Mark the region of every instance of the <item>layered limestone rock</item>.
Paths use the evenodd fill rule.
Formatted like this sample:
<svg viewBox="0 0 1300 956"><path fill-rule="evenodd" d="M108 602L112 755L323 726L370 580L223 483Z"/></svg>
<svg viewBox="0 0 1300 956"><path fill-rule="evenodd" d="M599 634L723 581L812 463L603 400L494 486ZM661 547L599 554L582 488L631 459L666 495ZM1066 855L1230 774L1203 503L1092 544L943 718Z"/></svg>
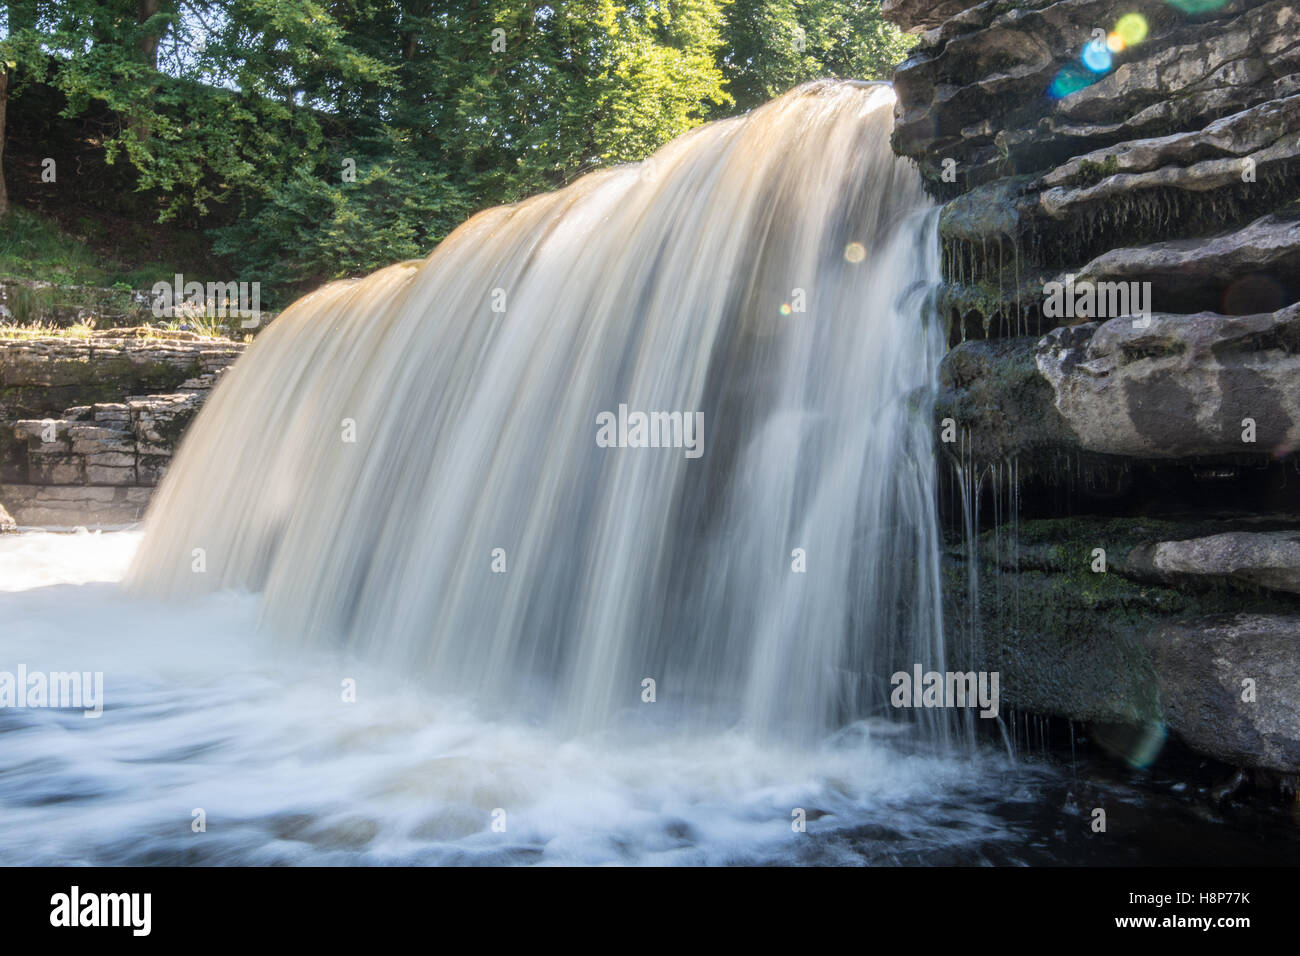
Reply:
<svg viewBox="0 0 1300 956"><path fill-rule="evenodd" d="M184 335L160 340L155 332L135 337L120 331L83 340L52 338L0 341L0 498L19 525L50 527L114 527L139 521L154 486L159 482L185 429L224 370L241 354L243 344Z"/></svg>
<svg viewBox="0 0 1300 956"><path fill-rule="evenodd" d="M132 337L131 330L112 330L85 338L49 337L0 338L0 422L49 417L71 406L123 400L126 395L140 395L178 388L185 381L216 372L232 363L242 350L243 344L219 340L178 337L176 333Z"/></svg>
<svg viewBox="0 0 1300 956"><path fill-rule="evenodd" d="M886 0L885 15L921 40L896 73L895 151L917 162L931 194L939 201L944 286L939 300L952 348L942 363L935 413L949 525L956 540L947 558L953 639L975 638L987 665L1003 669L1003 696L1016 707L1096 722L1168 727L1199 751L1237 765L1295 774L1300 683L1288 669L1299 657L1295 584L1300 574L1300 202L1300 7L1290 0L985 0ZM1256 668L1272 689L1265 714L1232 706L1225 681L1238 667ZM972 542L961 528L992 529Z"/></svg>
<svg viewBox="0 0 1300 956"><path fill-rule="evenodd" d="M973 549L954 543L945 558L946 609L955 644L969 638L976 651L969 667L1000 672L1002 700L1009 707L1097 724L1171 729L1195 749L1242 767L1284 774L1300 772L1292 756L1300 750L1300 735L1289 737L1299 713L1300 682L1291 676L1300 664L1300 531L1280 529L1268 519L1078 517L1029 521L1014 530L1002 528L981 534ZM1224 698L1226 674L1241 693L1243 679L1251 677L1259 694L1258 707ZM1231 730L1236 742L1221 749L1207 743ZM1263 726L1279 736L1266 742L1255 736Z"/></svg>
<svg viewBox="0 0 1300 956"><path fill-rule="evenodd" d="M1106 283L1112 288L1137 282L1150 283L1152 302L1160 302L1165 309L1184 305L1187 312L1202 303L1217 303L1218 311L1236 316L1281 311L1296 292L1283 282L1300 275L1300 215L1268 215L1240 229L1209 238L1171 240L1142 247L1113 249L1084 264L1073 282ZM1296 343L1294 338L1283 339L1284 351Z"/></svg>
<svg viewBox="0 0 1300 956"><path fill-rule="evenodd" d="M1300 14L1291 2L1238 0L1193 14L1160 0L1120 2L1113 0L989 0L957 13L923 34L919 45L893 75L899 100L894 141L898 153L916 158L928 180L955 193L1017 173L1049 175L1054 167L1110 146L1185 133L1202 133L1209 146L1226 156L1243 157L1248 145L1270 146L1265 128L1239 147L1224 149L1224 119L1300 92ZM951 4L916 0L886 6L886 16L908 29L926 25L951 10ZM1131 42L1086 64L1082 53L1097 31L1114 32L1124 16L1140 16L1141 29L1126 32ZM955 183L943 177L945 158L956 161ZM1197 158L1188 145L1184 161Z"/></svg>
<svg viewBox="0 0 1300 956"><path fill-rule="evenodd" d="M1281 531L1267 532L1235 531L1185 540L1152 542L1136 548L1128 555L1127 568L1130 573L1166 582L1209 582L1225 580L1300 595L1300 531Z"/></svg>
<svg viewBox="0 0 1300 956"><path fill-rule="evenodd" d="M1054 405L1081 447L1092 452L1146 459L1163 459L1255 453L1282 459L1300 449L1300 308L1299 304L1273 314L1233 317L1205 312L1194 316L1158 314L1143 320L1130 317L1055 329L1037 345L1037 370L1053 389Z"/></svg>
<svg viewBox="0 0 1300 956"><path fill-rule="evenodd" d="M1127 278L1155 281L1153 310L1175 313L1214 311L1235 315L1276 311L1300 297L1295 281L1300 239L1293 203L1300 197L1300 18L1293 3L1237 0L1189 13L1166 2L984 2L957 13L944 3L913 0L886 6L887 15L905 28L924 30L920 45L896 71L896 151L917 161L935 196L948 202L941 221L953 340L1048 332L1059 323L1042 313L1042 284L1064 274L1102 273L1116 262L1130 263ZM1155 245L1149 257L1167 256L1176 250L1159 244L1188 239L1202 240L1247 229L1247 233L1220 249L1144 276L1142 246ZM1104 47L1094 73L1082 59L1096 32L1108 33L1116 51ZM1122 245L1125 255L1093 261ZM1224 297L1228 286L1249 276L1250 281ZM1267 240L1268 254L1254 257L1260 239Z"/></svg>
<svg viewBox="0 0 1300 956"><path fill-rule="evenodd" d="M124 528L140 521L144 517L153 489L140 487L112 487L81 485L0 484L0 500L4 500L18 517L15 521L23 527L63 530L81 527L104 530Z"/></svg>

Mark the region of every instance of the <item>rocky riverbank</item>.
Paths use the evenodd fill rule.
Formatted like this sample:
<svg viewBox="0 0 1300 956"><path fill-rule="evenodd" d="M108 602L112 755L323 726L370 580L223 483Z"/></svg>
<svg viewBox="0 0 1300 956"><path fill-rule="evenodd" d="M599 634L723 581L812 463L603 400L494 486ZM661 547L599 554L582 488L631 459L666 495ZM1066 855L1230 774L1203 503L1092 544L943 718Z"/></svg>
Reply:
<svg viewBox="0 0 1300 956"><path fill-rule="evenodd" d="M948 618L954 642L969 641L982 666L1002 670L1004 700L1022 710L1179 737L1198 752L1294 786L1300 764L1300 283L1300 10L1287 2L965 2L885 0L887 16L922 39L896 73L895 151L918 162L932 196L944 203L940 225L945 283L940 303L953 347L943 363L935 416L946 485Z"/></svg>
<svg viewBox="0 0 1300 956"><path fill-rule="evenodd" d="M81 338L60 336L0 337L0 508L10 516L9 526L70 527L113 527L138 522L185 429L222 374L243 351L243 343L154 330L113 329Z"/></svg>

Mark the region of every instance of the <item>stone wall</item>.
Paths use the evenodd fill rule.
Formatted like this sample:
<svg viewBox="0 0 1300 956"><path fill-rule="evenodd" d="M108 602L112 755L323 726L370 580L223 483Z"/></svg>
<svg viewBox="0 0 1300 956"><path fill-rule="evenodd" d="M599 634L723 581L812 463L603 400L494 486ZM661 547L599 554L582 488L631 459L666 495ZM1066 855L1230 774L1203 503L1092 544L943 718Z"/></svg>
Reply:
<svg viewBox="0 0 1300 956"><path fill-rule="evenodd" d="M112 330L83 339L60 337L0 339L0 504L18 525L49 527L113 527L138 522L184 431L225 369L242 353L243 344L185 334Z"/></svg>
<svg viewBox="0 0 1300 956"><path fill-rule="evenodd" d="M1300 255L1300 6L1281 0L1027 0L885 0L886 16L921 36L910 58L896 69L895 151L916 161L941 210L942 308L952 348L943 363L935 416L950 524L947 608L955 646L967 639L985 664L1004 670L1003 698L1013 706L1077 719L1169 728L1197 750L1243 766L1300 775L1300 602ZM1062 314L1050 292L1099 292ZM972 542L959 528L973 517L982 533ZM1246 679L1256 682L1256 702L1241 700Z"/></svg>

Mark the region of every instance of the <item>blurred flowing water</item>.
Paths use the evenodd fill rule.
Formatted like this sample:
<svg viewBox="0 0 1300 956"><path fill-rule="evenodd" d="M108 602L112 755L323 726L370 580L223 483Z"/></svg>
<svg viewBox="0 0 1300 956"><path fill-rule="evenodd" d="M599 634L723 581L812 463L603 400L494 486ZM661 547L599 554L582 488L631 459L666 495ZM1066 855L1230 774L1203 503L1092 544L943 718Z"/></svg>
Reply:
<svg viewBox="0 0 1300 956"><path fill-rule="evenodd" d="M924 200L918 173L889 150L893 95L888 85L816 82L742 117L706 126L674 141L645 163L592 174L561 191L475 216L426 259L325 288L293 305L252 345L199 416L154 502L130 582L137 595L180 597L230 587L260 592L262 620L276 640L340 649L420 675L432 689L470 696L485 713L526 717L574 734L599 731L626 719L731 728L805 744L855 720L888 711L889 674L916 664L942 669L937 530L928 400L943 342L930 302L938 277L936 215ZM600 447L597 424L623 407L703 422L700 448ZM642 701L644 680L655 681L654 708ZM207 571L192 571L197 548Z"/></svg>

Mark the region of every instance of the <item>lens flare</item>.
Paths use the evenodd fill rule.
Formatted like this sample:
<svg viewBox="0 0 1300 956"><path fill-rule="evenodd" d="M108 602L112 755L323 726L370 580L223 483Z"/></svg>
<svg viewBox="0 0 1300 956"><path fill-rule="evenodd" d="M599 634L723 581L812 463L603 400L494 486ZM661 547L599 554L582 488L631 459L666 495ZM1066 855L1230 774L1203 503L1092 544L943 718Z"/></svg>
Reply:
<svg viewBox="0 0 1300 956"><path fill-rule="evenodd" d="M856 242L850 242L846 247L844 256L847 261L854 264L862 262L865 259L866 253L865 247L860 243Z"/></svg>
<svg viewBox="0 0 1300 956"><path fill-rule="evenodd" d="M1093 727L1093 741L1104 750L1124 760L1131 768L1140 769L1150 766L1162 750L1168 735L1167 727L1162 722L1149 722L1141 726L1098 724Z"/></svg>
<svg viewBox="0 0 1300 956"><path fill-rule="evenodd" d="M1232 282L1224 292L1221 309L1225 315L1248 315L1275 312L1292 300L1287 289L1273 277L1263 273L1253 273L1241 277Z"/></svg>
<svg viewBox="0 0 1300 956"><path fill-rule="evenodd" d="M1149 29L1146 19L1140 13L1129 13L1120 17L1115 26L1115 31L1122 39L1124 44L1129 47L1142 43L1147 37Z"/></svg>
<svg viewBox="0 0 1300 956"><path fill-rule="evenodd" d="M1112 67L1113 56L1105 41L1098 39L1089 42L1084 48L1082 59L1084 66L1094 73L1105 73Z"/></svg>
<svg viewBox="0 0 1300 956"><path fill-rule="evenodd" d="M1192 14L1198 14L1216 10L1226 5L1230 0L1165 0L1169 4L1183 13Z"/></svg>
<svg viewBox="0 0 1300 956"><path fill-rule="evenodd" d="M1112 32L1107 36L1106 43L1107 48L1112 54L1117 54L1123 51L1126 47L1126 43L1122 36L1117 32Z"/></svg>
<svg viewBox="0 0 1300 956"><path fill-rule="evenodd" d="M1062 99L1097 82L1099 77L1082 69L1074 64L1070 64L1058 72L1048 89L1048 95L1053 99Z"/></svg>
<svg viewBox="0 0 1300 956"><path fill-rule="evenodd" d="M781 316L788 316L792 314L792 307L788 304L782 304L779 309Z"/></svg>

